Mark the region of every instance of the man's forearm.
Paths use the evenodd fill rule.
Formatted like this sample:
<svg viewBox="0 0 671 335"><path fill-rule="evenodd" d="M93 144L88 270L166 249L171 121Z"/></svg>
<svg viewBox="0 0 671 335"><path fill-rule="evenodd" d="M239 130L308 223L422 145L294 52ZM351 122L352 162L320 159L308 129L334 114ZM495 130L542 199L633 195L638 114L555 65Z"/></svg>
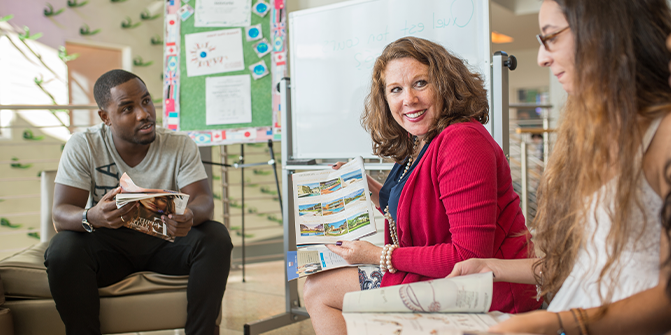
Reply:
<svg viewBox="0 0 671 335"><path fill-rule="evenodd" d="M193 215L193 225L196 226L204 222L212 219L214 211L214 206L212 198L206 195L199 195L192 200L187 206L192 211Z"/></svg>
<svg viewBox="0 0 671 335"><path fill-rule="evenodd" d="M52 216L54 227L57 232L64 230L79 231L85 231L82 226L82 216L84 208L69 204L62 204L54 208Z"/></svg>

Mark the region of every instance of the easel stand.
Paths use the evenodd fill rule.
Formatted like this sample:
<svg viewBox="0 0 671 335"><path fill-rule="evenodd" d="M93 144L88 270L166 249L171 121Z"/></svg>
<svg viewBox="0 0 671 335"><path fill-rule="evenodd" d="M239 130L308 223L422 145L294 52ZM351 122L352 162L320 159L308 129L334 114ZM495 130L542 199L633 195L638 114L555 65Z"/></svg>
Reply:
<svg viewBox="0 0 671 335"><path fill-rule="evenodd" d="M245 212L245 198L244 189L245 185L244 172L244 168L249 167L267 165L271 165L273 168L277 189L280 206L281 210L283 210L282 203L282 196L279 183L272 140L268 140L268 146L271 159L267 162L244 164L244 144L241 143L239 161L233 164L225 164L206 161L202 161L203 164L208 164L217 166L221 166L240 169L241 175L241 222L242 244L242 282L246 282L245 273Z"/></svg>

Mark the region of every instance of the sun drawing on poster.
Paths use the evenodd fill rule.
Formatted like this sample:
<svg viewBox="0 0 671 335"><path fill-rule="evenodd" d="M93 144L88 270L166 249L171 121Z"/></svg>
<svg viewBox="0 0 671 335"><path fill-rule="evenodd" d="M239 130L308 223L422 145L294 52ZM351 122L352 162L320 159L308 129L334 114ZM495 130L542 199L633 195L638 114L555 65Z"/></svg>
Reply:
<svg viewBox="0 0 671 335"><path fill-rule="evenodd" d="M211 57L211 53L216 49L214 46L210 46L208 41L204 44L197 43L191 51L191 62L196 64L200 67L205 66L209 67L213 64L220 63L226 58L225 56Z"/></svg>

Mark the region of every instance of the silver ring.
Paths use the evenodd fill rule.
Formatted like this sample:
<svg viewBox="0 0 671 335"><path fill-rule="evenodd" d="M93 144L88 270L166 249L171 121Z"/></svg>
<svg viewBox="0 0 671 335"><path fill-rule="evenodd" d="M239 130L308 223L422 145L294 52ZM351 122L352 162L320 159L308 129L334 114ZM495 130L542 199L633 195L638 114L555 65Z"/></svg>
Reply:
<svg viewBox="0 0 671 335"><path fill-rule="evenodd" d="M121 216L120 215L121 221L125 223L123 216Z"/></svg>

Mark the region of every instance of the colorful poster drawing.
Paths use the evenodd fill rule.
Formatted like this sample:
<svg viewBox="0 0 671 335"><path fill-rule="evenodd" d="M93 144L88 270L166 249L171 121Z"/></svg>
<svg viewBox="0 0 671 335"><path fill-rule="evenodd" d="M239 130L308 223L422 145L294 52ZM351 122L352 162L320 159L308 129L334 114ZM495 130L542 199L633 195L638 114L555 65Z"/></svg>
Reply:
<svg viewBox="0 0 671 335"><path fill-rule="evenodd" d="M312 183L310 184L299 184L297 185L298 193L298 198L302 198L314 196L319 196L320 194L320 184L318 183Z"/></svg>
<svg viewBox="0 0 671 335"><path fill-rule="evenodd" d="M325 235L330 236L341 236L348 233L348 229L347 220L343 219L333 223L324 224Z"/></svg>
<svg viewBox="0 0 671 335"><path fill-rule="evenodd" d="M364 203L366 202L366 198L364 194L364 189L361 189L347 195L344 197L345 205L348 205L353 202L359 201Z"/></svg>
<svg viewBox="0 0 671 335"><path fill-rule="evenodd" d="M301 224L300 225L300 232L301 236L323 236L324 234L324 225L320 223L315 224L303 223Z"/></svg>
<svg viewBox="0 0 671 335"><path fill-rule="evenodd" d="M321 207L322 215L324 216L331 215L342 211L345 209L344 202L342 198L339 198L335 200L327 203L322 203L322 209ZM299 212L300 210L300 205L299 207Z"/></svg>
<svg viewBox="0 0 671 335"><path fill-rule="evenodd" d="M347 220L348 226L348 231L351 232L357 229L361 228L370 224L370 219L368 213L363 212L365 213L360 213L348 218Z"/></svg>
<svg viewBox="0 0 671 335"><path fill-rule="evenodd" d="M343 183L343 187L346 187L354 183L358 182L362 180L362 174L360 170L357 170L350 172L342 176L341 176Z"/></svg>
<svg viewBox="0 0 671 335"><path fill-rule="evenodd" d="M299 216L304 216L308 217L313 216L322 216L322 205L321 203L317 203L315 204L311 204L299 205Z"/></svg>
<svg viewBox="0 0 671 335"><path fill-rule="evenodd" d="M242 30L239 28L233 29L219 30L185 35L185 43L187 75L190 77L194 76L207 75L226 72L239 71L244 69L244 60L242 42Z"/></svg>
<svg viewBox="0 0 671 335"><path fill-rule="evenodd" d="M320 183L321 193L323 195L332 193L340 189L341 189L342 184L340 178L336 178L323 182Z"/></svg>

